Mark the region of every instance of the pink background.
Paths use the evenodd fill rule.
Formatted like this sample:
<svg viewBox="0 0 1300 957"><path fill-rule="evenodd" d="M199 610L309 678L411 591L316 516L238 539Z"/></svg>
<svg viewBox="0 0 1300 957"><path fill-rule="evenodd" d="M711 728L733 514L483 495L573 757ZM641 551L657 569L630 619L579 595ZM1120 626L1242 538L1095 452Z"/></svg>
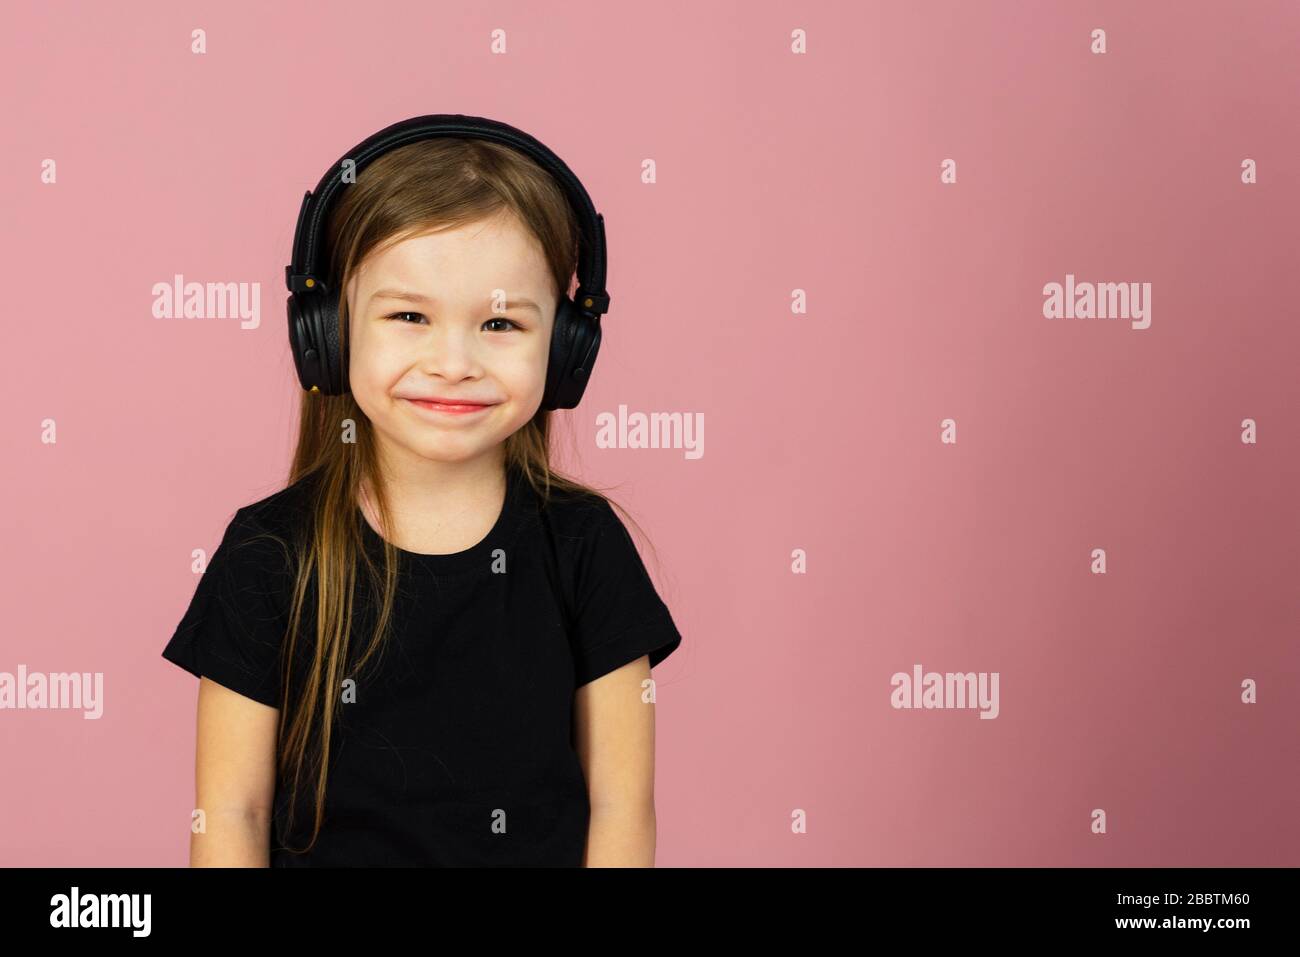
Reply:
<svg viewBox="0 0 1300 957"><path fill-rule="evenodd" d="M0 57L7 102L3 127L7 343L3 350L4 612L0 670L104 672L106 712L97 722L72 711L1 711L0 861L16 865L182 865L187 862L197 681L159 657L194 589L190 550L212 550L235 509L284 486L299 396L285 334L283 275L301 196L344 151L383 126L419 113L460 112L500 119L533 133L570 163L607 219L612 306L594 379L565 434L563 464L627 504L658 548L646 561L685 638L657 672L659 865L1300 865L1296 561L1300 534L1296 351L1300 8L1294 3L672 3L644 7L591 3L253 3L11 4ZM890 708L891 674L925 670L1000 672L1000 716ZM192 281L261 283L261 324L153 319L151 286L178 273ZM1042 285L1078 281L1152 283L1152 325L1044 319ZM597 449L595 416L619 408L704 415L705 456L692 461L679 449ZM1092 548L1107 550L1108 574L1089 573ZM940 421L958 420L958 444L940 443ZM57 419L58 445L39 442L44 418ZM1091 809L1107 810L1108 833L1090 833ZM191 29L207 30L207 54L190 53ZM1258 421L1258 445L1239 441L1245 417ZM807 290L808 315L791 315L793 289ZM1245 677L1259 682L1259 703L1240 703ZM1258 184L1240 183L1242 159L1258 162ZM808 550L808 574L791 574L794 548ZM808 54L790 53L795 28L808 31ZM57 185L39 181L44 159L57 160ZM508 54L489 53L496 28L507 31ZM1088 50L1096 27L1108 32L1104 56ZM957 161L958 183L940 183L943 160ZM640 182L643 159L656 160L658 183ZM793 810L807 812L807 834L791 833Z"/></svg>

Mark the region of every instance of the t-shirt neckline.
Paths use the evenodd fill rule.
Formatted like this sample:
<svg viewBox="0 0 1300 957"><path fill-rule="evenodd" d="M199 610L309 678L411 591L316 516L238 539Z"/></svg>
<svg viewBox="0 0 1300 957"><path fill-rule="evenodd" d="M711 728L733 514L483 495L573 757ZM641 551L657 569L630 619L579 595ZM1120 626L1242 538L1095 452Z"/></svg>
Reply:
<svg viewBox="0 0 1300 957"><path fill-rule="evenodd" d="M493 526L481 541L467 549L455 553L435 554L411 552L394 545L400 560L439 574L472 570L476 568L488 569L493 549L508 545L516 526L519 512L518 500L522 478L517 469L507 466L506 473L507 488L502 508ZM367 545L381 551L385 541L371 526L360 506L356 507L355 516L361 527L362 534Z"/></svg>

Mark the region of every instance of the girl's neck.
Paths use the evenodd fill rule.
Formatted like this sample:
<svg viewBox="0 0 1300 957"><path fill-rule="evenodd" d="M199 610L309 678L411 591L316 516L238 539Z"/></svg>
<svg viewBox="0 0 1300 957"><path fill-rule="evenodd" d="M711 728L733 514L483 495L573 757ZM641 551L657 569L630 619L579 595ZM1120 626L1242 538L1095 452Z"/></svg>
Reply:
<svg viewBox="0 0 1300 957"><path fill-rule="evenodd" d="M444 463L436 463L437 469L404 470L404 474L384 476L390 527L386 534L381 531L375 506L373 484L362 481L359 504L372 529L403 550L428 554L446 554L465 550L483 539L492 528L503 507L507 484L503 456L485 458L448 470Z"/></svg>

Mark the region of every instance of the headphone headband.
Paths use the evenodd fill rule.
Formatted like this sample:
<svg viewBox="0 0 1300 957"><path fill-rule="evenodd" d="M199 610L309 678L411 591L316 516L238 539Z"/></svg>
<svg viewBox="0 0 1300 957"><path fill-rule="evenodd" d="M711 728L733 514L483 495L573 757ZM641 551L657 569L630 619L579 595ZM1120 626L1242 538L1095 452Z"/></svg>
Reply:
<svg viewBox="0 0 1300 957"><path fill-rule="evenodd" d="M297 223L291 264L284 268L288 292L309 294L323 285L332 291L333 284L326 274L329 265L318 262L324 246L322 235L327 213L345 185L339 173L344 162L351 159L358 173L381 154L412 142L444 136L478 138L498 142L524 152L545 168L563 188L579 221L580 236L577 272L579 284L573 305L595 321L610 308L606 287L606 249L603 216L597 212L584 186L559 157L530 134L497 120L461 114L432 114L407 119L391 125L365 139L329 169L314 189L304 195Z"/></svg>

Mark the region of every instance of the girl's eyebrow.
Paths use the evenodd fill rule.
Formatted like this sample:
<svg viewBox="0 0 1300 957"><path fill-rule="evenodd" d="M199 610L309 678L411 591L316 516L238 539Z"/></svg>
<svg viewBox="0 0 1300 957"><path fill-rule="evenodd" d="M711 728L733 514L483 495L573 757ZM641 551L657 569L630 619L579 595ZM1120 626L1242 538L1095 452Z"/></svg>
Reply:
<svg viewBox="0 0 1300 957"><path fill-rule="evenodd" d="M418 293L397 289L381 289L372 294L369 301L383 298L422 303L436 303L436 300ZM525 297L505 302L504 308L508 310L513 307L530 308L540 315L542 309L533 301Z"/></svg>
<svg viewBox="0 0 1300 957"><path fill-rule="evenodd" d="M512 301L508 301L504 304L504 308L508 310L514 307L530 308L541 316L541 309L536 303L529 299L521 298Z"/></svg>
<svg viewBox="0 0 1300 957"><path fill-rule="evenodd" d="M397 289L381 289L371 294L370 301L381 298L395 299L416 302L434 302L434 300L418 293Z"/></svg>

